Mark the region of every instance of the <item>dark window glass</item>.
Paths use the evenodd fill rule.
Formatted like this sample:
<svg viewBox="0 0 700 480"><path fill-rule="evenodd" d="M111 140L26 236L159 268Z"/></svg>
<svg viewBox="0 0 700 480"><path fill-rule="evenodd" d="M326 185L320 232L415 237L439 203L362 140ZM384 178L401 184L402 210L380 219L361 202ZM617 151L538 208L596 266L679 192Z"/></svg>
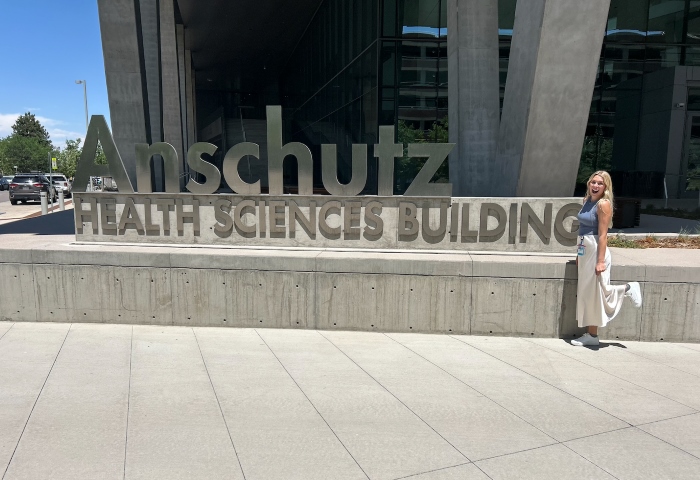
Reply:
<svg viewBox="0 0 700 480"><path fill-rule="evenodd" d="M692 116L689 135L686 144L686 154L685 165L683 165L680 188L688 192L695 192L700 190L700 116Z"/></svg>
<svg viewBox="0 0 700 480"><path fill-rule="evenodd" d="M692 88L688 88L687 107L687 111L700 111L700 87Z"/></svg>
<svg viewBox="0 0 700 480"><path fill-rule="evenodd" d="M512 37L512 32L514 25L516 6L516 0L499 0L498 5L498 19L499 35L504 36L509 38Z"/></svg>
<svg viewBox="0 0 700 480"><path fill-rule="evenodd" d="M700 66L700 47L686 47L685 60L684 65L691 66Z"/></svg>
<svg viewBox="0 0 700 480"><path fill-rule="evenodd" d="M650 72L666 68L677 66L681 64L681 59L682 47L673 45L675 46L647 46L646 53L645 72Z"/></svg>
<svg viewBox="0 0 700 480"><path fill-rule="evenodd" d="M660 32L653 32L649 35L647 29L649 16L648 15L648 0L611 0L606 31L606 42L644 42L649 37L652 42L653 38L659 36Z"/></svg>
<svg viewBox="0 0 700 480"><path fill-rule="evenodd" d="M384 37L396 37L396 24L397 0L383 0L383 17L382 21L383 29L383 33L382 31Z"/></svg>
<svg viewBox="0 0 700 480"><path fill-rule="evenodd" d="M440 0L440 31L439 35L442 39L447 37L447 6L448 0Z"/></svg>
<svg viewBox="0 0 700 480"><path fill-rule="evenodd" d="M688 15L688 20L686 41L689 43L700 43L700 0L691 0L690 3Z"/></svg>
<svg viewBox="0 0 700 480"><path fill-rule="evenodd" d="M394 86L396 82L395 74L396 66L395 42L384 42L382 48L381 61L382 86Z"/></svg>
<svg viewBox="0 0 700 480"><path fill-rule="evenodd" d="M399 24L401 28L401 33L404 38L440 38L440 0L401 0L399 4Z"/></svg>
<svg viewBox="0 0 700 480"><path fill-rule="evenodd" d="M649 6L647 42L680 43L682 40L685 1L681 0L649 0Z"/></svg>

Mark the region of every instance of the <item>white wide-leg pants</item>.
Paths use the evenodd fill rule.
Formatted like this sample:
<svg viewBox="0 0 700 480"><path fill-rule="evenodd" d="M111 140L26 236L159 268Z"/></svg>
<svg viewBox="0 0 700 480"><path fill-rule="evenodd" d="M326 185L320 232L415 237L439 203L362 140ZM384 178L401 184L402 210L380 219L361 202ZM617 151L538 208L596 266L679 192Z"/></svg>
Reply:
<svg viewBox="0 0 700 480"><path fill-rule="evenodd" d="M578 257L578 271L577 306L576 315L579 327L593 326L604 327L619 313L625 296L626 285L610 285L611 256L610 251L606 247L605 258L606 270L599 275L594 274L597 260L598 235L583 235L583 242L585 249L584 255ZM581 236L577 238L579 244Z"/></svg>

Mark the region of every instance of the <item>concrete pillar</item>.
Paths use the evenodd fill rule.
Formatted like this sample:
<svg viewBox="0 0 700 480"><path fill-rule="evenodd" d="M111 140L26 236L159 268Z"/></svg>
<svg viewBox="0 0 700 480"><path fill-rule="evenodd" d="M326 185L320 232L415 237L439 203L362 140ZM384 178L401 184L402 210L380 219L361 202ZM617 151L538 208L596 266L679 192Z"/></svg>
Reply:
<svg viewBox="0 0 700 480"><path fill-rule="evenodd" d="M183 151L186 152L187 148L187 125L186 86L186 72L185 49L185 32L184 25L180 24L176 24L176 30L178 57L178 72L180 95L180 108L181 116L182 138Z"/></svg>
<svg viewBox="0 0 700 480"><path fill-rule="evenodd" d="M117 147L123 160L126 171L135 185L136 175L136 161L134 144L147 142L145 123L145 107L143 87L143 79L136 12L133 0L98 0L98 8L108 96L112 133Z"/></svg>
<svg viewBox="0 0 700 480"><path fill-rule="evenodd" d="M180 160L180 174L182 174L184 163L182 126L182 120L180 106L180 93L177 42L173 0L159 0L160 8L160 34L161 74L163 129L164 141L174 146ZM181 187L185 182L181 181Z"/></svg>
<svg viewBox="0 0 700 480"><path fill-rule="evenodd" d="M503 195L532 196L569 196L573 194L580 158L609 7L610 0L529 0L517 2L514 29L499 137L497 162L507 167L503 179Z"/></svg>
<svg viewBox="0 0 700 480"><path fill-rule="evenodd" d="M194 105L193 101L194 97L194 87L193 85L194 73L191 60L191 50L185 50L186 89L187 128L187 149L196 142L194 138L195 126L194 109Z"/></svg>
<svg viewBox="0 0 700 480"><path fill-rule="evenodd" d="M449 157L450 175L454 196L495 196L502 170L495 161L499 124L498 0L448 0L448 102L449 140L457 144Z"/></svg>
<svg viewBox="0 0 700 480"><path fill-rule="evenodd" d="M148 108L148 119L146 127L150 143L163 142L161 106L161 98L159 46L159 13L157 0L139 0L141 19L141 31L147 92L146 96ZM164 191L163 170L161 162L153 161L153 176L155 180L155 191Z"/></svg>

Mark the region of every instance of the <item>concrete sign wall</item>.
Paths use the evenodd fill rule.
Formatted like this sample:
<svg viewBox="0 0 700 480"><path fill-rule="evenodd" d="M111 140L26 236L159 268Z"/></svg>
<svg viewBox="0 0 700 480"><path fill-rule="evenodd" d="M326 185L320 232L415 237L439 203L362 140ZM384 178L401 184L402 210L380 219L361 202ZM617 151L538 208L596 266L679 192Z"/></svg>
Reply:
<svg viewBox="0 0 700 480"><path fill-rule="evenodd" d="M333 248L464 250L480 251L567 252L575 245L578 223L575 217L580 208L580 200L573 198L542 199L528 198L375 197L232 195L203 195L159 193L75 193L76 236L79 241L137 243Z"/></svg>

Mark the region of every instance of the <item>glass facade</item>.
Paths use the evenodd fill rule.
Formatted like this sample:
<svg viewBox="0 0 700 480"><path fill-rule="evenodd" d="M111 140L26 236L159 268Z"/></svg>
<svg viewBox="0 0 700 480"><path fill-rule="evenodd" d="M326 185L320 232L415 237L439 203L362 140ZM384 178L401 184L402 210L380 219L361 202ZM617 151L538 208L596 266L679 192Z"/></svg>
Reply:
<svg viewBox="0 0 700 480"><path fill-rule="evenodd" d="M338 146L338 174L341 182L348 182L351 169L351 147L353 143L374 145L379 125L395 125L397 140L403 143L447 141L447 89L446 0L339 0L322 4L288 64L282 84L283 100L290 139L309 144L316 159L314 178L316 186L321 189L320 145L327 142ZM397 162L395 172L395 192L403 193L423 163L412 161L405 156ZM364 193L376 193L376 162L370 151L367 188ZM447 163L436 174L437 179L447 179Z"/></svg>
<svg viewBox="0 0 700 480"><path fill-rule="evenodd" d="M338 179L344 183L349 182L351 173L351 144L375 144L378 130L377 107L378 90L377 53L378 31L378 0L340 0L323 2L288 63L281 85L285 112L285 129L290 140L305 143L311 148L314 159L314 186L322 192L321 165L321 144L337 144L338 164ZM376 161L369 157L367 186L376 184ZM294 176L293 168L288 175L290 179ZM363 193L374 193L369 189Z"/></svg>
<svg viewBox="0 0 700 480"><path fill-rule="evenodd" d="M346 183L351 179L351 144L368 144L368 179L364 194L376 193L377 164L372 152L380 125L394 125L397 143L448 142L448 120L447 0L328 0L321 3L301 38L290 39L297 44L282 68L265 86L240 88L233 75L217 88L198 87L197 97L198 111L207 113L197 120L210 132L222 131L220 137L209 135L207 140L218 144L221 153L244 137L249 140L265 118L265 105L282 104L285 142L296 141L309 145L315 160L314 183L317 193L323 193L321 170L321 144L337 144L339 181ZM666 183L677 199L696 194L700 180L700 48L700 0L611 0L602 48L581 155L576 194L581 193L590 174L599 168L611 171L619 195L646 198L662 197ZM499 79L502 106L504 96L517 0L499 0ZM423 164L405 155L395 163L395 194L403 193ZM265 189L265 172L248 159L249 169L240 173L247 182L261 177ZM291 193L296 185L295 162L285 162L285 182ZM432 181L448 181L447 161L436 174Z"/></svg>
<svg viewBox="0 0 700 480"><path fill-rule="evenodd" d="M671 129L679 127L672 124L674 98L680 93L685 97L685 92L665 92L651 84L668 72L666 77L673 78L675 67L699 65L700 1L682 0L611 0L611 4L583 149L577 182L580 190L590 174L597 169L611 170L619 195L659 199L664 195L664 180L670 188L676 189L675 182L683 182L680 171L678 177L668 174L668 150L674 146L681 149L681 170L686 168L690 145L684 138L674 139ZM651 113L654 96L667 97L663 105L654 108L653 118ZM676 197L686 197L685 185L679 185Z"/></svg>

